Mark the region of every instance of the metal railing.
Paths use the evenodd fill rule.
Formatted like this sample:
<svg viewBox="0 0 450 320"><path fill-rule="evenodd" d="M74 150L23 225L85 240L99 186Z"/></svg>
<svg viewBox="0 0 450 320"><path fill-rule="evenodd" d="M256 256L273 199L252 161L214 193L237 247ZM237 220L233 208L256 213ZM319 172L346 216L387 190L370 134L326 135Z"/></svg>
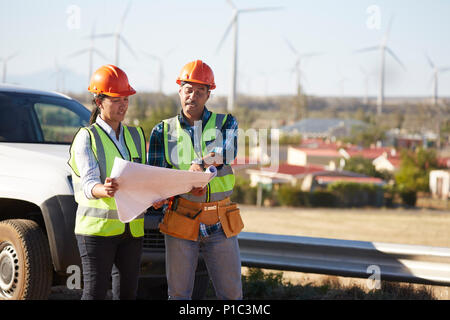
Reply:
<svg viewBox="0 0 450 320"><path fill-rule="evenodd" d="M371 242L329 239L244 232L238 236L241 253L242 266L256 267L288 271L293 271L361 278L368 278L378 272L379 280L384 280L447 286L450 286L450 248Z"/></svg>

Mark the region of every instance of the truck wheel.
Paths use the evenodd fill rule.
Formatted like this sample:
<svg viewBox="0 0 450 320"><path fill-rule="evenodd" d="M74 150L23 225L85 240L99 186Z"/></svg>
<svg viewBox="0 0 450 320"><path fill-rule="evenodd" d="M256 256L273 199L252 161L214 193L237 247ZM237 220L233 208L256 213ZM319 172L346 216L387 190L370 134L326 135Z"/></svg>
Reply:
<svg viewBox="0 0 450 320"><path fill-rule="evenodd" d="M51 288L53 271L52 264L48 242L46 237L36 222L29 220L19 219L0 221L0 300L5 299L20 299L25 300L38 299L47 299L50 293Z"/></svg>

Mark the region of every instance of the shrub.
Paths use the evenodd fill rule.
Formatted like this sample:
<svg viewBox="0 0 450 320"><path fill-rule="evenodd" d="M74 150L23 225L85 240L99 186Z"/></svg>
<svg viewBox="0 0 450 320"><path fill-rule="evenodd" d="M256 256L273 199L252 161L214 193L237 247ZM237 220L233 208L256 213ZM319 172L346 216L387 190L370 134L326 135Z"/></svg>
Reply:
<svg viewBox="0 0 450 320"><path fill-rule="evenodd" d="M417 192L413 190L406 190L400 192L400 196L404 204L410 206L415 206L417 199Z"/></svg>
<svg viewBox="0 0 450 320"><path fill-rule="evenodd" d="M250 181L238 176L236 176L235 184L233 192L231 196L231 201L238 203L245 204L255 204L256 202L257 192L257 188L255 187L251 187L250 185Z"/></svg>
<svg viewBox="0 0 450 320"><path fill-rule="evenodd" d="M380 197L382 194L382 188L372 184L363 184L348 182L336 182L328 185L327 189L335 194L338 200L339 205L344 206L355 206L376 205L378 204L377 197L377 193L380 193ZM380 206L383 203L379 203Z"/></svg>
<svg viewBox="0 0 450 320"><path fill-rule="evenodd" d="M324 190L316 190L318 191L313 191L309 196L311 206L316 207L333 207L337 206L338 202L336 195L332 192Z"/></svg>

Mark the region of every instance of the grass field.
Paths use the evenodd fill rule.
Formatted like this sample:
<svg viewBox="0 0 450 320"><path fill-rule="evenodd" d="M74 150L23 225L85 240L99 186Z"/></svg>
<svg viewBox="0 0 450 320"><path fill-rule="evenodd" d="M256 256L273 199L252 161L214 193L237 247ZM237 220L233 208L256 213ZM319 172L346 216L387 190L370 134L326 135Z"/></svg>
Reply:
<svg viewBox="0 0 450 320"><path fill-rule="evenodd" d="M285 208L281 207L269 208L261 208L241 205L241 212L245 227L243 231L313 237L380 242L450 247L450 212L437 210L421 209L337 209ZM366 290L366 279L358 279L293 272L283 272L283 281L304 286L329 287L330 282L336 288L343 292L347 289L352 293L355 288ZM448 287L428 286L403 284L399 287L395 286L396 290L400 288L413 292L412 297L427 299L431 296L435 299L450 299ZM248 269L244 267L243 274L248 274Z"/></svg>
<svg viewBox="0 0 450 320"><path fill-rule="evenodd" d="M302 236L354 240L437 246L450 247L450 212L437 210L403 209L332 209L288 208L277 207L273 208L261 208L241 205L241 213L245 226L243 231Z"/></svg>

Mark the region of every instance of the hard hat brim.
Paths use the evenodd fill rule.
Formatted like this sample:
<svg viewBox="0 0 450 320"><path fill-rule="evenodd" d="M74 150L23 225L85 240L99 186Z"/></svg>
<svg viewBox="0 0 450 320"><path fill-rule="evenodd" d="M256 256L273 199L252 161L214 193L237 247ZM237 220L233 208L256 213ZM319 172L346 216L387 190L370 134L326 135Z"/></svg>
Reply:
<svg viewBox="0 0 450 320"><path fill-rule="evenodd" d="M211 84L204 82L192 79L179 79L179 77L176 81L177 84L181 85L181 82L189 82L201 84L209 86L209 89L212 90L216 88L216 86L213 82L213 84Z"/></svg>

